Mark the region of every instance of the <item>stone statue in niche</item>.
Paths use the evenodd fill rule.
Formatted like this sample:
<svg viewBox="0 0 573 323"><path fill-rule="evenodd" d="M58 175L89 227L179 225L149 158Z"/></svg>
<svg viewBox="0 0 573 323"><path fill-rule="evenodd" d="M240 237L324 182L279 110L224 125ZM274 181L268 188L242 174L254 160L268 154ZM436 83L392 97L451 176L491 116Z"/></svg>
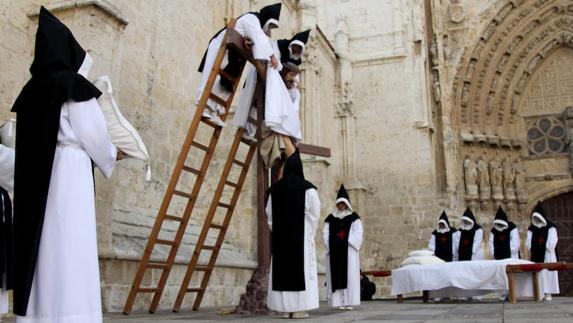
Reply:
<svg viewBox="0 0 573 323"><path fill-rule="evenodd" d="M494 157L489 163L490 176L492 196L493 200L503 200L503 191L502 187L503 183L503 170L500 162L498 158Z"/></svg>
<svg viewBox="0 0 573 323"><path fill-rule="evenodd" d="M434 99L436 103L440 103L441 99L441 91L439 79L439 75L437 71L433 71L432 76L433 81L432 86Z"/></svg>
<svg viewBox="0 0 573 323"><path fill-rule="evenodd" d="M508 156L502 163L503 175L503 190L504 196L506 201L512 201L516 199L515 192L515 182L516 178L515 171L513 163Z"/></svg>
<svg viewBox="0 0 573 323"><path fill-rule="evenodd" d="M479 158L477 164L477 170L479 182L479 192L480 200L483 201L489 200L491 196L491 191L490 187L491 187L489 172L489 167L487 162L484 158Z"/></svg>
<svg viewBox="0 0 573 323"><path fill-rule="evenodd" d="M528 202L527 201L527 197L525 189L525 167L517 160L513 163L513 167L515 172L515 188L517 199L520 204Z"/></svg>
<svg viewBox="0 0 573 323"><path fill-rule="evenodd" d="M438 50L437 46L437 42L435 38L434 38L431 43L430 49L430 53L432 66L437 66L439 63Z"/></svg>
<svg viewBox="0 0 573 323"><path fill-rule="evenodd" d="M457 24L462 22L465 20L465 16L463 6L460 4L460 0L451 0L451 2L447 8L447 15L451 22Z"/></svg>
<svg viewBox="0 0 573 323"><path fill-rule="evenodd" d="M465 188L466 190L466 198L471 200L478 198L478 188L477 167L476 163L469 157L466 157L464 161Z"/></svg>

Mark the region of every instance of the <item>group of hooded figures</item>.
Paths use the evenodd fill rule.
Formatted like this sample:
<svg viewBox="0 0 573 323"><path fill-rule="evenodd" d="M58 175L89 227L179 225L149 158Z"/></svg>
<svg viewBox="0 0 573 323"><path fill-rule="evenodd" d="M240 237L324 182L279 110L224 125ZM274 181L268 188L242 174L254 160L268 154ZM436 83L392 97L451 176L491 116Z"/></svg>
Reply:
<svg viewBox="0 0 573 323"><path fill-rule="evenodd" d="M105 118L96 99L102 94L86 77L94 60L78 43L69 29L46 9L41 7L30 79L21 91L12 108L17 118L16 143L15 150L0 143L0 314L8 311L7 290L13 290L13 311L19 323L83 323L102 322L101 298L96 229L95 192L93 172L95 166L107 179L111 176L117 161L127 156L111 142ZM316 188L304 178L302 163L296 144L301 140L299 112L298 67L310 30L296 34L290 39L275 41L270 40L271 29L279 27L280 3L240 16L233 27L249 42L254 58L267 63L264 131L263 140L267 167L280 165L282 176L271 186L266 210L272 235L272 258L268 298L268 307L290 317L307 317L306 311L318 307L318 282L314 238L320 215L320 203ZM325 220L324 237L328 252L329 296L331 305L348 309L360 302L359 248L362 241L362 228L358 215L353 211L346 191L342 187L337 209ZM248 124L248 116L253 114L253 98L258 74L252 65L247 66L247 80L232 124L245 128L245 139L255 140L253 126ZM212 38L199 69L201 76L198 100L204 89L224 34L224 28ZM220 115L226 112L215 102L209 101L202 116L223 127ZM230 75L238 75L240 60L234 52L228 51L221 67ZM230 95L229 83L218 77L212 91L224 98Z"/></svg>
<svg viewBox="0 0 573 323"><path fill-rule="evenodd" d="M91 57L78 43L69 29L47 10L41 7L30 79L14 103L12 110L17 116L16 151L0 144L0 312L7 312L7 290L13 289L13 309L19 323L83 323L102 322L100 284L97 247L93 168L97 167L105 177L110 178L117 161L126 156L110 140L104 116L96 100L102 94L86 77L93 62ZM264 131L261 145L267 166L280 166L279 179L270 187L266 210L272 241L272 254L268 290L268 307L288 318L302 318L319 305L315 235L320 217L320 203L316 187L305 179L302 162L296 144L301 138L299 112L298 67L310 30L301 32L288 39L274 41L270 39L271 30L279 27L280 3L238 17L234 29L249 41L255 59L267 62ZM360 276L359 253L362 242L362 222L353 209L346 191L342 185L337 197L335 210L324 219L323 238L326 249L327 291L329 305L347 310L360 303ZM482 230L468 209L462 218L459 232L451 227L444 212L429 243L437 256L447 261L482 259ZM533 213L526 244L531 251L531 260L538 262L555 261L556 230L539 205ZM490 235L490 253L496 259L518 257L519 236L515 227L500 208ZM253 110L257 73L253 66L248 65L246 82L232 124L245 128L245 139L255 140L253 127L247 119L257 113ZM225 28L212 38L199 69L202 73L197 100L202 95L224 35ZM226 53L222 66L229 75L238 75L241 58L233 51ZM215 102L209 101L203 116L224 127L221 115L226 112ZM545 294L559 293L556 273L543 272ZM213 90L219 97L228 98L232 89L218 76ZM13 192L13 210L9 192Z"/></svg>
<svg viewBox="0 0 573 323"><path fill-rule="evenodd" d="M478 225L471 209L467 208L460 220L460 226L458 230L451 226L445 211L440 216L437 229L433 231L428 244L428 249L434 252L436 256L447 262L460 261L485 260L482 243L484 236L483 228ZM556 226L548 220L541 203L538 203L531 214L531 223L527 230L525 245L529 252L531 261L537 263L557 262L556 249L558 238ZM503 209L499 207L494 218L492 228L489 233L488 246L489 255L493 259L498 260L510 258L521 259L520 250L521 243L517 226L509 220L507 215ZM559 294L559 284L557 271L542 270L540 277L542 284L542 292L546 300L552 300L552 294ZM506 295L502 295L499 299L504 299Z"/></svg>

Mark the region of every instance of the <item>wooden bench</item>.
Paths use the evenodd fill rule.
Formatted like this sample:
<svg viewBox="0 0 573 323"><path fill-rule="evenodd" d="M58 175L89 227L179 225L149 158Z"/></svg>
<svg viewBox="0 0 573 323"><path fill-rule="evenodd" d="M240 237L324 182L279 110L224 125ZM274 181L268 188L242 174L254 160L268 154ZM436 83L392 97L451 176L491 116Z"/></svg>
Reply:
<svg viewBox="0 0 573 323"><path fill-rule="evenodd" d="M541 294L539 286L539 274L541 270L546 269L550 271L561 271L573 269L573 263L559 262L553 263L538 263L532 264L510 265L506 265L506 271L508 278L509 299L511 304L515 304L517 300L515 289L515 280L514 273L531 273L532 277L534 297L537 302L541 301Z"/></svg>

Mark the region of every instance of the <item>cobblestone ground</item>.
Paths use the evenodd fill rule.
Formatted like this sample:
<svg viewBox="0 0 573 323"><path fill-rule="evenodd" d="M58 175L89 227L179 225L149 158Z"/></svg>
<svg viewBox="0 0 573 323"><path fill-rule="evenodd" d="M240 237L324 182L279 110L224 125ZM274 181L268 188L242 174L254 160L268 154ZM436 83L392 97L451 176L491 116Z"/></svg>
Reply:
<svg viewBox="0 0 573 323"><path fill-rule="evenodd" d="M303 321L310 322L326 322L330 323L347 322L398 322L402 323L417 322L506 322L532 323L547 322L555 323L566 322L573 323L573 298L555 297L553 301L537 303L531 300L523 300L513 305L492 300L465 303L459 302L451 302L423 304L418 300L406 300L402 305L388 300L381 300L366 302L351 312L342 312L338 310L328 308L326 304L322 303L321 308L310 312L310 317ZM220 315L221 308L206 308L196 312L185 311L180 313L162 312L154 315L137 313L127 316L120 314L109 314L105 316L104 322L109 323L185 322L206 322L219 321L242 322L272 322L281 320L279 316L224 315Z"/></svg>

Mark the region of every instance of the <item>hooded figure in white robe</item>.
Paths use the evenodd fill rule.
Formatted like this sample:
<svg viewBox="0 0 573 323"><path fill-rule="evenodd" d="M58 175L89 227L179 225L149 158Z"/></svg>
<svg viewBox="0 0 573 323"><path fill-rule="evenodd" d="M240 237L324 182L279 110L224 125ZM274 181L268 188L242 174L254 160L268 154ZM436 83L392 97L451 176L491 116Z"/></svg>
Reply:
<svg viewBox="0 0 573 323"><path fill-rule="evenodd" d="M94 181L92 163L100 170L105 177L110 177L115 165L117 149L110 141L104 116L96 100L101 93L85 78L92 62L91 58L76 41L69 29L42 6L39 17L34 61L30 70L32 77L22 91L13 108L17 115L17 122L14 206L14 221L16 245L16 260L14 292L14 309L18 323L98 323L102 322L101 299L96 230Z"/></svg>
<svg viewBox="0 0 573 323"><path fill-rule="evenodd" d="M526 244L527 249L530 250L531 257L531 261L538 263L542 263L557 262L556 248L558 240L557 230L554 224L548 220L540 202L534 209L531 218L531 224L527 231ZM542 291L545 295L545 300L552 300L552 294L560 294L558 275L558 271L554 271L542 270L540 275Z"/></svg>
<svg viewBox="0 0 573 323"><path fill-rule="evenodd" d="M12 209L11 199L8 193L13 191L13 181L14 171L15 153L13 149L0 144L0 315L9 312L9 307L8 290L12 288L9 283L13 274L13 259L14 255L13 242Z"/></svg>
<svg viewBox="0 0 573 323"><path fill-rule="evenodd" d="M308 317L308 311L319 307L319 299L316 254L315 235L320 215L320 202L316 188L313 184L305 180L299 151L297 149L286 161L282 178L273 184L269 190L269 197L266 208L272 243L267 303L268 308L281 313L284 318L301 318Z"/></svg>
<svg viewBox="0 0 573 323"><path fill-rule="evenodd" d="M443 211L439 219L438 223L438 227L433 231L430 239L428 243L428 249L433 252L435 256L447 262L450 262L457 258L457 247L453 240L454 235L457 231L456 229L450 226L449 220L445 211Z"/></svg>
<svg viewBox="0 0 573 323"><path fill-rule="evenodd" d="M353 211L345 185L341 185L337 197L336 204L337 208L325 219L325 224L323 230L323 239L326 249L326 278L327 298L329 306L338 308L344 310L352 310L353 306L360 305L360 260L359 253L363 239L363 228L361 220L358 214Z"/></svg>
<svg viewBox="0 0 573 323"><path fill-rule="evenodd" d="M282 4L279 3L263 7L259 12L253 12L245 13L236 20L235 30L252 43L252 51L254 59L274 61L278 65L278 61L268 40L267 34L271 29L279 27L279 21ZM196 103L198 104L202 96L214 63L219 49L222 44L226 30L226 26L218 32L210 41L198 70L201 74L200 82L196 94ZM227 51L223 60L221 66L226 73L234 77L239 77L241 71L239 67L243 59L238 54L233 51ZM225 113L224 108L214 101L209 99L205 110L203 116L211 120L222 127L226 124L218 117ZM212 92L224 100L228 99L233 89L230 81L218 75L213 86Z"/></svg>
<svg viewBox="0 0 573 323"><path fill-rule="evenodd" d="M254 141L256 130L256 126L248 122L248 117L257 118L256 108L252 106L257 82L257 72L253 65L247 62L246 71L246 78L237 106L233 119L232 124L246 129L244 136L245 139ZM293 63L298 66L302 63L301 58L309 36L310 30L307 30L294 35L291 39L283 39L275 41L269 38L275 55L283 65L289 62ZM298 86L292 89L288 89L292 101L297 101L300 106L300 94ZM266 95L275 95L271 91L267 90ZM297 106L296 111L300 110ZM278 71L282 70L279 67Z"/></svg>
<svg viewBox="0 0 573 323"><path fill-rule="evenodd" d="M483 229L478 225L471 209L467 208L460 221L460 226L458 231L453 234L453 242L456 247L457 246L456 258L453 260L459 261L482 260L484 257L482 244L483 238Z"/></svg>

